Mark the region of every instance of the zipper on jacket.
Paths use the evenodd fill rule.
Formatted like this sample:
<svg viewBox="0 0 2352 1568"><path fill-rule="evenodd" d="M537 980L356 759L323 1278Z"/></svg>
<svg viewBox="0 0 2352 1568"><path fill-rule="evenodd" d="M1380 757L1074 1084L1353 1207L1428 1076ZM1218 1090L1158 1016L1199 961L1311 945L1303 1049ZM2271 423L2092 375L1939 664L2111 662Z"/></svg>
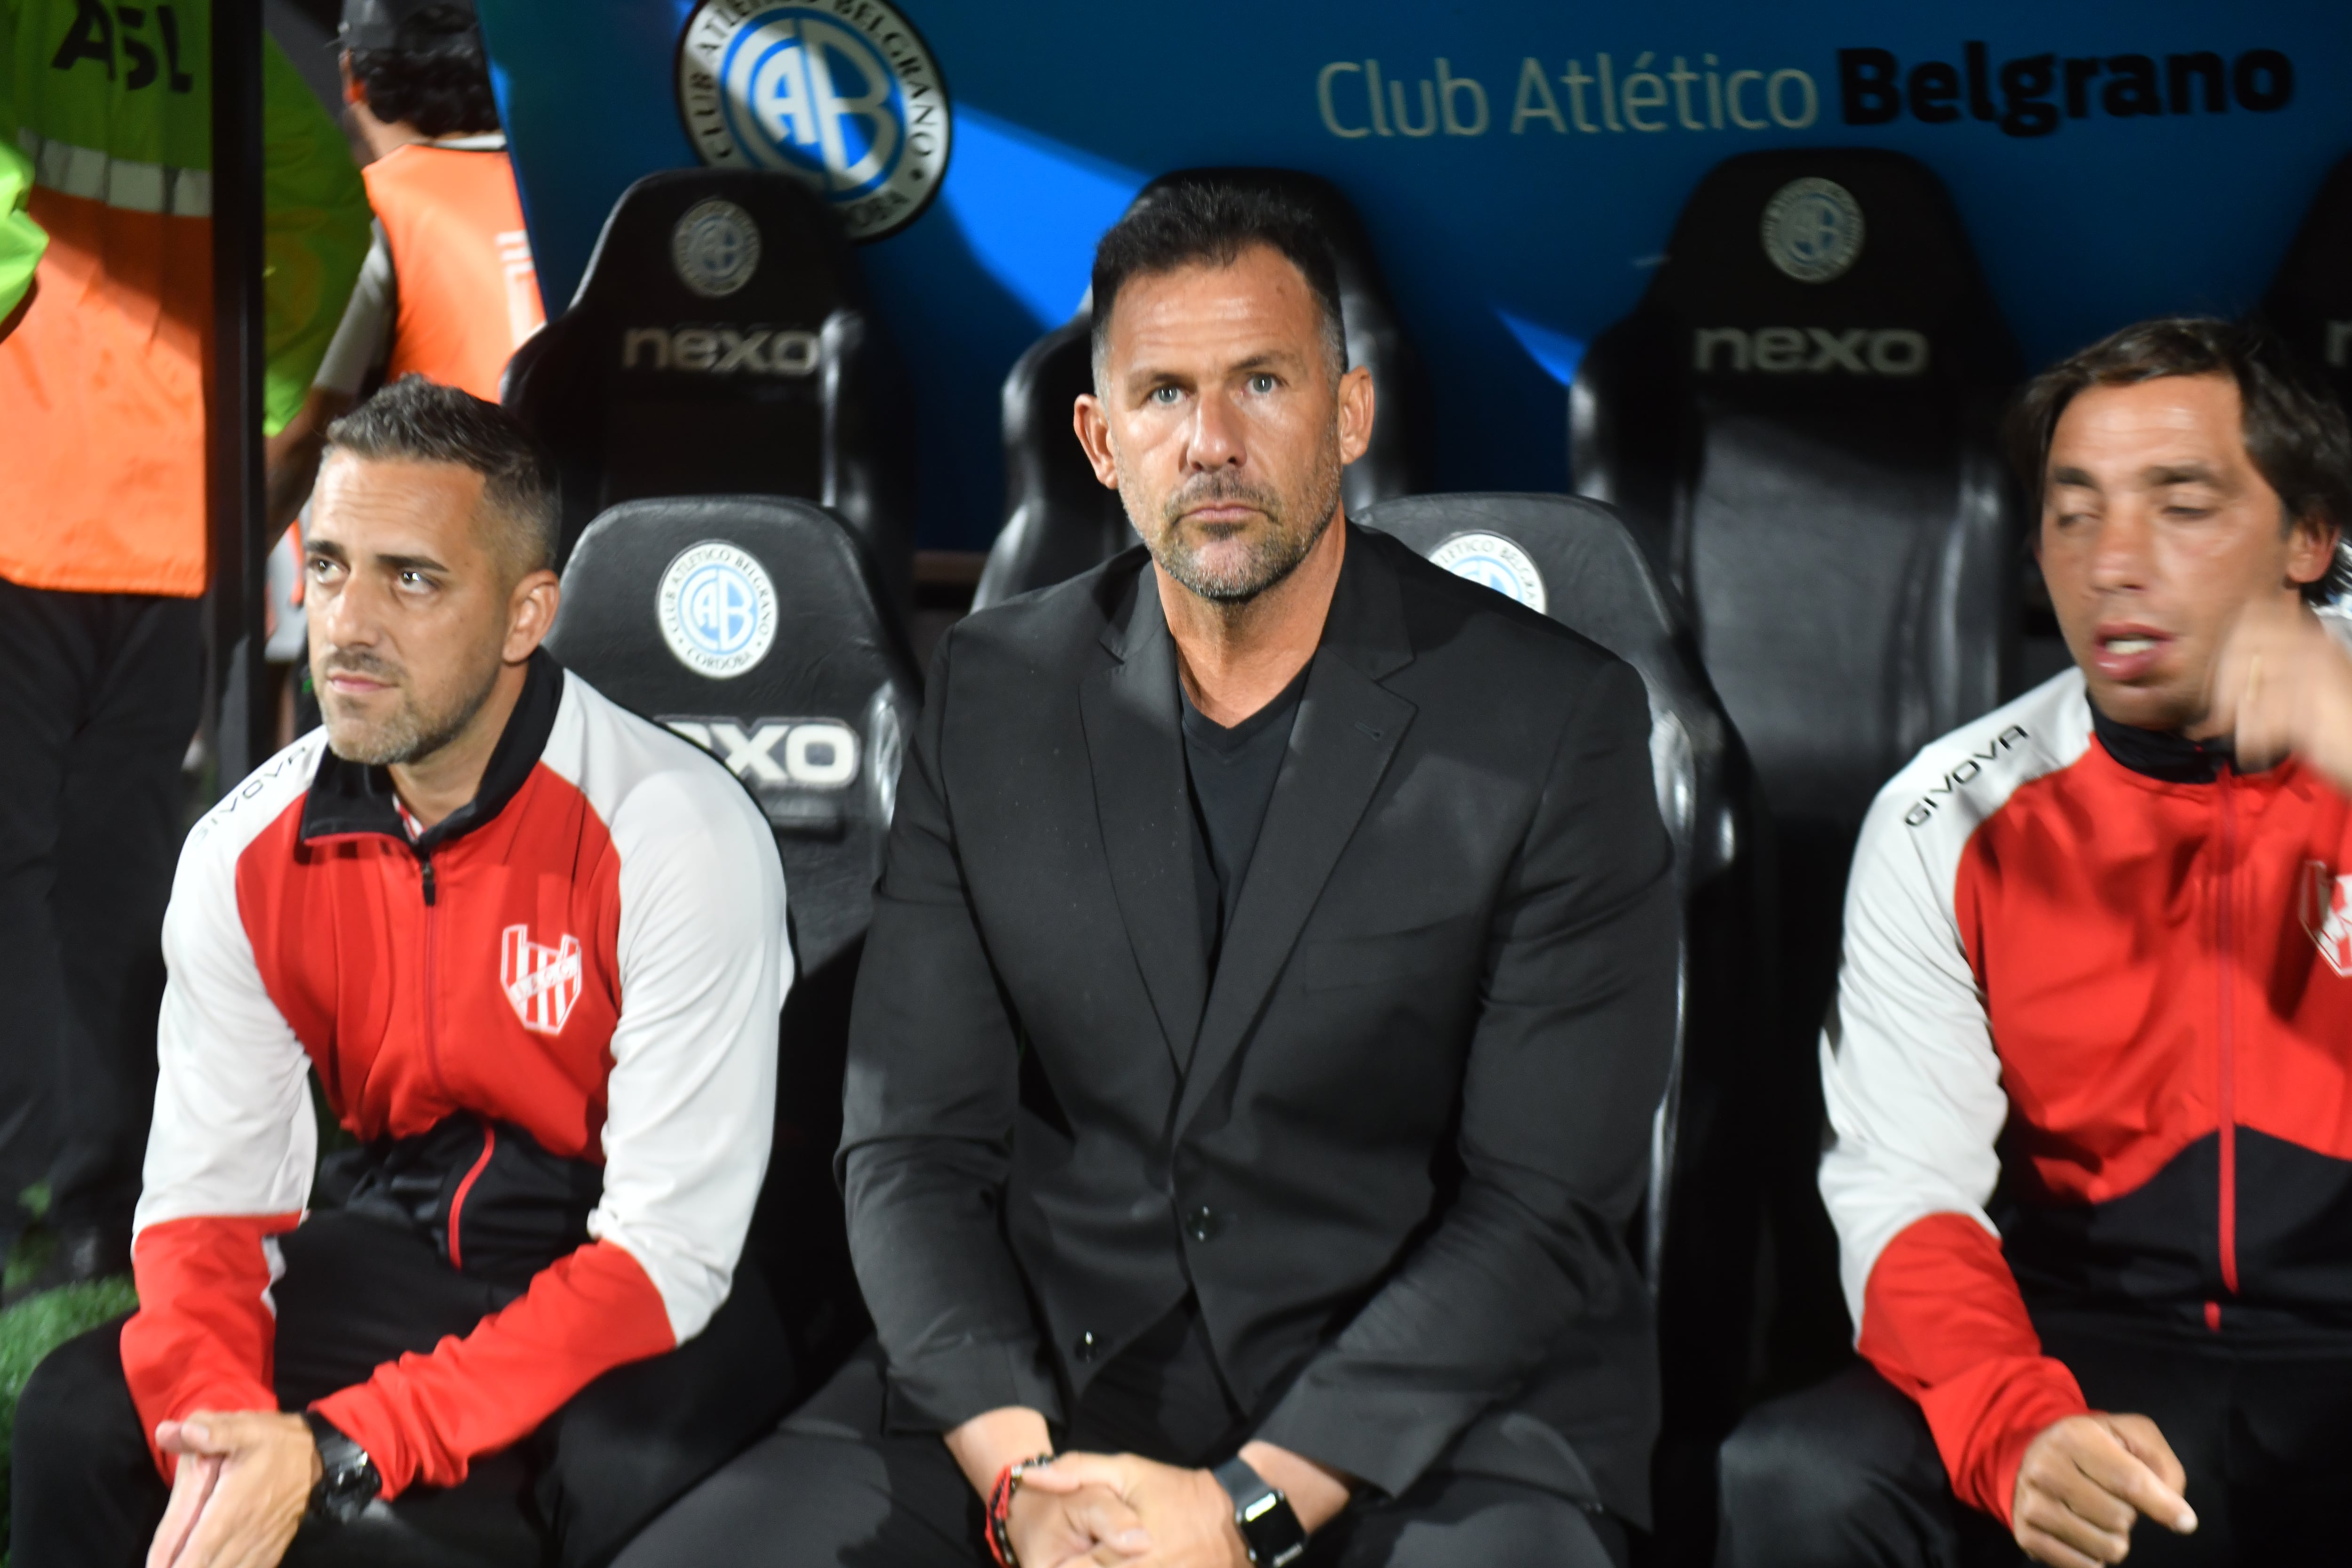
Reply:
<svg viewBox="0 0 2352 1568"><path fill-rule="evenodd" d="M2225 766L2219 777L2220 847L2216 919L2218 1029L2217 1037L2217 1110L2219 1150L2219 1256L2222 1283L2229 1295L2238 1294L2234 1042L2234 975L2233 907L2235 842L2234 773Z"/></svg>
<svg viewBox="0 0 2352 1568"><path fill-rule="evenodd" d="M423 966L423 1037L426 1064L433 1081L446 1100L449 1095L438 1056L436 1025L436 1010L439 991L436 973L437 903L435 866L429 856L420 856L425 931Z"/></svg>
<svg viewBox="0 0 2352 1568"><path fill-rule="evenodd" d="M493 1156L496 1145L495 1127L486 1120L478 1119L482 1127L484 1141L481 1152L462 1179L452 1199L446 1229L448 1256L452 1267L463 1270L460 1226L463 1206L474 1185Z"/></svg>

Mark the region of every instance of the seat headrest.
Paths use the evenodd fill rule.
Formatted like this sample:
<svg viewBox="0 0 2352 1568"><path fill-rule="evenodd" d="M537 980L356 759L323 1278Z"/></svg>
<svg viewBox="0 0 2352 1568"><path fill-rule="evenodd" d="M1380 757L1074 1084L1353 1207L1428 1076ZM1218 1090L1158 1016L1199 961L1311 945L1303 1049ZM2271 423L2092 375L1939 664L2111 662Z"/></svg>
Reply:
<svg viewBox="0 0 2352 1568"><path fill-rule="evenodd" d="M1674 842L1685 889L1700 884L1729 864L1736 848L1721 823L1735 807L1729 773L1739 743L1698 660L1686 624L1626 524L1606 504L1560 494L1470 493L1402 497L1369 509L1355 519L1363 526L1392 535L1432 562L1550 616L1628 662L1643 679L1653 717L1651 752L1661 816Z"/></svg>
<svg viewBox="0 0 2352 1568"><path fill-rule="evenodd" d="M1869 148L1757 152L1725 160L1704 177L1684 207L1640 310L1669 317L1682 342L1682 368L1713 387L1778 392L1816 387L1882 394L1937 382L2007 382L2016 357L1946 188L1923 163L1898 153Z"/></svg>
<svg viewBox="0 0 2352 1568"><path fill-rule="evenodd" d="M1606 505L1580 498L1553 494L1475 493L1406 497L1382 502L1355 518L1362 526L1392 534L1433 562L1551 616L1635 666L1658 697L1687 684L1682 618L1627 527Z"/></svg>
<svg viewBox="0 0 2352 1568"><path fill-rule="evenodd" d="M2352 156L2336 163L2312 204L2262 303L2262 316L2305 363L2326 379L2341 400L2352 407Z"/></svg>
<svg viewBox="0 0 2352 1568"><path fill-rule="evenodd" d="M582 537L562 576L562 602L548 647L605 695L713 752L748 785L783 842L803 969L863 926L875 861L890 818L905 737L918 712L919 684L901 631L888 610L872 565L845 524L816 505L774 497L701 497L627 501L600 515ZM811 897L799 849L811 850L845 890L840 898Z"/></svg>
<svg viewBox="0 0 2352 1568"><path fill-rule="evenodd" d="M625 191L607 217L570 310L621 312L659 322L781 323L814 330L831 309L863 303L863 289L845 237L820 195L790 173L706 168L666 171L642 177Z"/></svg>
<svg viewBox="0 0 2352 1568"><path fill-rule="evenodd" d="M508 369L502 400L551 450L562 472L565 552L596 513L622 500L669 495L779 494L839 504L878 549L882 540L842 436L871 422L835 408L873 333L856 269L836 220L817 195L788 173L702 168L651 174L628 187L608 218L572 308L520 348Z"/></svg>

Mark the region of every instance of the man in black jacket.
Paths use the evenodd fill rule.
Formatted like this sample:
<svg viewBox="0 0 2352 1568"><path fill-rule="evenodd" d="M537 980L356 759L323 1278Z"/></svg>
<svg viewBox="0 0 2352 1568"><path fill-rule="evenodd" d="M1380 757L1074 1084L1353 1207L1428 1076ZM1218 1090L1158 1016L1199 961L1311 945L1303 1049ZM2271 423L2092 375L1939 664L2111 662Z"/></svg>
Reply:
<svg viewBox="0 0 2352 1568"><path fill-rule="evenodd" d="M1271 196L1183 186L1158 195L1105 237L1094 269L1096 394L1077 402L1077 435L1148 544L1077 580L969 619L942 644L905 776L856 1003L840 1164L856 1264L879 1340L768 1440L673 1509L622 1562L970 1564L983 1547L1026 1568L1094 1563L1406 1564L1605 1564L1623 1555L1623 1521L1643 1523L1656 1393L1648 1302L1625 1246L1674 1026L1675 915L1638 677L1596 647L1340 518L1339 468L1364 450L1374 414L1370 375L1346 367L1334 267L1309 217Z"/></svg>

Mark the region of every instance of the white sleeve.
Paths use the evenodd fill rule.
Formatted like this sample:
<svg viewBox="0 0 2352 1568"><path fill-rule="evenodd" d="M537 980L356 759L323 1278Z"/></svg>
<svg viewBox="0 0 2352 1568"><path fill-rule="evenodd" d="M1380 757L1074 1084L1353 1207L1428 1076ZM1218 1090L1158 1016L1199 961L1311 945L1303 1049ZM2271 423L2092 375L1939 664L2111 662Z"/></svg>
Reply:
<svg viewBox="0 0 2352 1568"><path fill-rule="evenodd" d="M619 857L621 1016L612 1037L603 1199L588 1222L591 1236L622 1246L646 1271L662 1297L677 1342L692 1337L727 1297L767 1165L772 1134L780 1011L792 977L783 879L773 839L751 801L715 768L707 780L696 770L656 773L629 793L610 829Z"/></svg>
<svg viewBox="0 0 2352 1568"><path fill-rule="evenodd" d="M2009 1110L1984 1003L1951 911L1952 873L1958 857L1941 821L1916 829L1903 819L1911 796L1899 781L1880 796L1865 821L1848 888L1840 979L1820 1052L1832 1141L1820 1167L1820 1188L1839 1236L1842 1283L1857 1331L1862 1327L1864 1288L1878 1257L1896 1235L1922 1217L1945 1211L1965 1215L1998 1235L1985 1209L2000 1173L1996 1142ZM1948 847L1953 867L1940 868L1927 858Z"/></svg>
<svg viewBox="0 0 2352 1568"><path fill-rule="evenodd" d="M273 790L257 798L235 797L199 824L183 850L163 925L163 944L168 974L157 1036L158 1083L135 1227L186 1217L278 1215L302 1211L309 1196L317 1151L317 1124L308 1090L308 1057L266 991L238 905L235 877L238 854L266 823Z"/></svg>
<svg viewBox="0 0 2352 1568"><path fill-rule="evenodd" d="M388 363L397 306L396 282L385 232L380 221L373 225L373 240L341 321L311 384L355 399L370 375Z"/></svg>

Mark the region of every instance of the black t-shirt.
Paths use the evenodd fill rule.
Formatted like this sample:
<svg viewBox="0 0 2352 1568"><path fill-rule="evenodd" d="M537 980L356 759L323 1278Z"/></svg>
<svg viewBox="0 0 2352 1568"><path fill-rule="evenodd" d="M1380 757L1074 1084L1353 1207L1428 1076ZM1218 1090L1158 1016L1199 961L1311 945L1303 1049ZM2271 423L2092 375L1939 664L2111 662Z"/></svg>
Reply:
<svg viewBox="0 0 2352 1568"><path fill-rule="evenodd" d="M1204 950L1209 973L1214 974L1223 935L1229 928L1286 751L1311 662L1281 692L1255 713L1228 729L1202 715L1178 680L1185 753L1195 825L1196 862Z"/></svg>

